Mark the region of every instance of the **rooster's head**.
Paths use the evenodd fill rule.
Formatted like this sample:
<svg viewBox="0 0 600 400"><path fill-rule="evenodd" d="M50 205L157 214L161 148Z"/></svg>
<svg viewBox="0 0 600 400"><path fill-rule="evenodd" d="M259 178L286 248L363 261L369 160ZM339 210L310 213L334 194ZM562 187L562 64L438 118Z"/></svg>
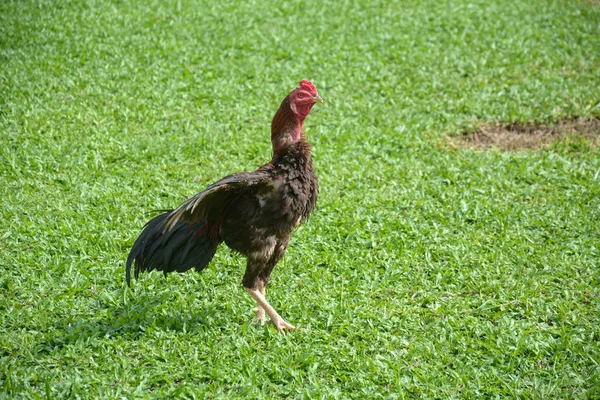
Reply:
<svg viewBox="0 0 600 400"><path fill-rule="evenodd" d="M289 98L290 108L292 111L299 119L304 120L316 102L323 102L322 98L318 94L315 86L311 81L303 80L299 82L299 87L290 93Z"/></svg>
<svg viewBox="0 0 600 400"><path fill-rule="evenodd" d="M290 144L300 140L302 133L302 126L304 121L310 112L316 102L323 102L322 98L318 95L317 90L314 84L307 80L302 80L297 88L288 94L281 104L273 119L271 126L271 137L275 152L283 150Z"/></svg>

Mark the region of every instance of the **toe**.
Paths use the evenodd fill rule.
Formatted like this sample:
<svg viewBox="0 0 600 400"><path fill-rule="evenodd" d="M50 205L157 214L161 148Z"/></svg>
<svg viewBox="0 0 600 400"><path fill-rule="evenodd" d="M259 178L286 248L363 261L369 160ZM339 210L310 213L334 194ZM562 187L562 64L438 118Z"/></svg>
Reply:
<svg viewBox="0 0 600 400"><path fill-rule="evenodd" d="M296 327L292 325L285 321L286 320L281 319L276 322L275 325L281 334L285 335L285 330L294 330L295 328Z"/></svg>
<svg viewBox="0 0 600 400"><path fill-rule="evenodd" d="M261 326L264 326L265 322L265 313L264 309L260 308L261 307L257 307L252 310L256 313L256 315L253 321L254 324L259 324L259 322Z"/></svg>

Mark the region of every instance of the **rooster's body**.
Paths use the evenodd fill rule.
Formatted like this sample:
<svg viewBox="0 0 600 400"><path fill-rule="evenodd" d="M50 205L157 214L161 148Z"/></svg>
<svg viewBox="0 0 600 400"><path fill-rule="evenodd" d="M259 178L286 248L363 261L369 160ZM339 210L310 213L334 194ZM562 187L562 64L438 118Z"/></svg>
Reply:
<svg viewBox="0 0 600 400"><path fill-rule="evenodd" d="M242 284L257 303L257 322L265 323L265 311L279 330L294 329L292 325L283 320L267 301L265 297L265 290L271 271L284 254L292 232L302 221L306 220L315 207L318 189L317 179L312 166L311 148L302 131L302 124L315 102L322 101L312 83L308 81L300 81L300 87L291 92L283 101L272 122L271 135L273 146L273 159L253 172L243 172L230 175L211 185L176 208L157 216L148 223L134 244L127 261L126 277L129 285L132 262L135 262L135 278L142 271L160 270L165 273L174 271L184 272L194 267L199 272L208 265L221 242L247 257L247 265Z"/></svg>

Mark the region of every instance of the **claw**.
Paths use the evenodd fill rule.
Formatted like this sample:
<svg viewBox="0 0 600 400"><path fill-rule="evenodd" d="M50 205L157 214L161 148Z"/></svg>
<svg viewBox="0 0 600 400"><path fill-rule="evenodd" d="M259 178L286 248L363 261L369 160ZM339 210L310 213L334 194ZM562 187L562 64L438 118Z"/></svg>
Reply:
<svg viewBox="0 0 600 400"><path fill-rule="evenodd" d="M292 330L296 329L295 327L284 320L283 319L279 319L276 321L271 321L283 336L284 335L286 334L285 330Z"/></svg>

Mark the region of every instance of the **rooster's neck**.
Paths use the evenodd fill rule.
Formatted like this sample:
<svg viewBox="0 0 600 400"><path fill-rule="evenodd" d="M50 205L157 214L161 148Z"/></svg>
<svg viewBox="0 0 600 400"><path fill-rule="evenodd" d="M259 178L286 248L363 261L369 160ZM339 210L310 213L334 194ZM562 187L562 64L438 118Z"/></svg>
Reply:
<svg viewBox="0 0 600 400"><path fill-rule="evenodd" d="M273 146L273 153L276 154L284 152L294 143L304 140L302 132L302 126L305 118L293 112L290 106L289 97L288 95L283 101L273 119L271 126L271 138Z"/></svg>

